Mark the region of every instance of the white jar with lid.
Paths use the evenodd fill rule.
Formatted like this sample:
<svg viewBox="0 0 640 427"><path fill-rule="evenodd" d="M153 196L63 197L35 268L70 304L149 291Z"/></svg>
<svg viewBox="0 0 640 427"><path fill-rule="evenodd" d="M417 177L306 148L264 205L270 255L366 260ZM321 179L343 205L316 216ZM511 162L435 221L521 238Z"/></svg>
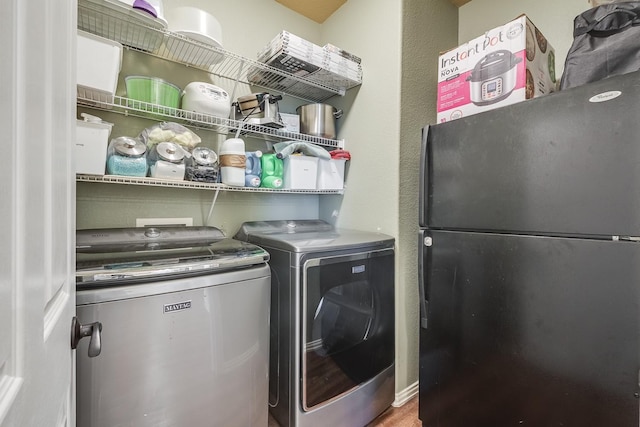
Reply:
<svg viewBox="0 0 640 427"><path fill-rule="evenodd" d="M148 168L146 156L146 145L138 139L124 136L112 139L109 145L108 151L107 170L107 174L116 175L140 177L146 177Z"/></svg>
<svg viewBox="0 0 640 427"><path fill-rule="evenodd" d="M148 156L150 176L156 178L179 180L184 180L185 172L185 150L178 144L171 142L161 142L153 146Z"/></svg>
<svg viewBox="0 0 640 427"><path fill-rule="evenodd" d="M232 186L244 187L245 183L245 170L246 164L245 145L243 140L239 138L230 138L223 142L219 151L219 157L221 177L222 183Z"/></svg>

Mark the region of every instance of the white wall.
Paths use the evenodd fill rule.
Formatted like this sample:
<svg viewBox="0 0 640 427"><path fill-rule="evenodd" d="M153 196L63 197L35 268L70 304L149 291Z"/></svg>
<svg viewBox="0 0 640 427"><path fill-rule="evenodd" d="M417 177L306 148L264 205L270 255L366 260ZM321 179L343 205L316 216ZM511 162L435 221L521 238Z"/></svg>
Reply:
<svg viewBox="0 0 640 427"><path fill-rule="evenodd" d="M590 7L587 0L474 0L459 8L459 28L458 32L459 44L463 43L481 35L488 30L504 24L522 14L526 14L544 35L555 50L557 76L561 76L564 66L564 61L573 40L573 18Z"/></svg>
<svg viewBox="0 0 640 427"><path fill-rule="evenodd" d="M401 5L400 1L376 0L349 0L322 25L322 43L331 42L361 57L363 69L363 85L348 92L347 96L331 98L330 103L346 111L339 121L339 137L346 139L346 148L352 155L348 173L347 189L340 205L331 206L339 211L337 226L384 232L395 237L397 233L397 218L398 202L397 197L398 179L400 91L401 51Z"/></svg>

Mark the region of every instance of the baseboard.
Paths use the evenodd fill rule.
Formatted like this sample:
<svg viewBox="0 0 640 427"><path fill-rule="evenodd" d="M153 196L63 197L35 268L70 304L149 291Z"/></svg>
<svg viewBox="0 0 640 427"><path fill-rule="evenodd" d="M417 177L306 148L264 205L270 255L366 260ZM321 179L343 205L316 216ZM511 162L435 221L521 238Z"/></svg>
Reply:
<svg viewBox="0 0 640 427"><path fill-rule="evenodd" d="M402 406L418 394L419 390L419 382L417 381L401 391L396 393L394 402L392 404L393 407L400 407Z"/></svg>

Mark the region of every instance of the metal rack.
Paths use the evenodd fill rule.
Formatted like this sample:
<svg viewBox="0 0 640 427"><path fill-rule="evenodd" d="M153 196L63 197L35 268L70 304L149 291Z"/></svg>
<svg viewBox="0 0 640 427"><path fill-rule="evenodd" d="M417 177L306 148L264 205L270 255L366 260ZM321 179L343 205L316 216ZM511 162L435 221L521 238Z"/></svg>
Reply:
<svg viewBox="0 0 640 427"><path fill-rule="evenodd" d="M204 183L188 181L169 180L163 179L144 177L131 177L111 175L102 176L77 174L76 181L83 182L136 185L145 186L172 187L205 190L218 190L240 192L280 193L313 194L343 194L343 190L318 190L277 189L244 187L234 187L219 183Z"/></svg>
<svg viewBox="0 0 640 427"><path fill-rule="evenodd" d="M246 133L263 135L269 139L302 141L335 148L344 148L344 140L336 140L296 133L270 127L199 113L157 105L118 96L107 96L97 92L86 91L76 99L78 104L89 108L105 109L111 112L132 116L184 122L184 124L193 127L213 130L223 134L236 131L241 127L241 133Z"/></svg>
<svg viewBox="0 0 640 427"><path fill-rule="evenodd" d="M242 83L253 85L312 102L321 102L335 95L344 95L346 90L357 85L348 80L327 81L315 79L311 76L300 77L257 61L247 59L218 47L202 43L168 30L166 21L152 18L148 15L133 9L116 0L78 0L78 29L121 43L126 48L198 69L223 78ZM211 130L223 134L234 132L240 129L242 134L260 135L269 140L290 140L306 142L334 148L344 148L344 140L335 140L291 132L256 124L152 104L118 96L112 96L98 92L79 90L77 101L78 105L125 115L163 120L179 121L187 126ZM169 180L145 177L131 177L111 175L100 176L77 174L76 181L83 182L168 187L207 190L243 192L313 194L343 194L344 190L314 190L276 189L228 186L224 184Z"/></svg>
<svg viewBox="0 0 640 427"><path fill-rule="evenodd" d="M78 29L119 42L128 48L200 69L217 76L278 91L283 94L314 102L321 102L335 95L344 95L347 89L359 85L348 80L329 81L316 79L311 75L300 77L257 61L248 59L214 46L208 45L167 30L165 22L153 19L141 12L120 6L115 2L104 0L78 0Z"/></svg>

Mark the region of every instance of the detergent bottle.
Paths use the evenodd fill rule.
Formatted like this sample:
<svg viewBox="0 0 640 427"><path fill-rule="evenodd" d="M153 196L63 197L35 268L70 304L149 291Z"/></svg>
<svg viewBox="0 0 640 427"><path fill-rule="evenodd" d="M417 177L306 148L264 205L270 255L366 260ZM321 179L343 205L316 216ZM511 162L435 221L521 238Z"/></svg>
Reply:
<svg viewBox="0 0 640 427"><path fill-rule="evenodd" d="M262 152L258 150L253 152L246 152L245 182L245 187L259 187L261 183L261 162Z"/></svg>
<svg viewBox="0 0 640 427"><path fill-rule="evenodd" d="M273 189L281 188L283 184L283 160L276 157L276 154L263 154L261 158L261 166L262 170L261 177L261 187L266 188L275 188Z"/></svg>

